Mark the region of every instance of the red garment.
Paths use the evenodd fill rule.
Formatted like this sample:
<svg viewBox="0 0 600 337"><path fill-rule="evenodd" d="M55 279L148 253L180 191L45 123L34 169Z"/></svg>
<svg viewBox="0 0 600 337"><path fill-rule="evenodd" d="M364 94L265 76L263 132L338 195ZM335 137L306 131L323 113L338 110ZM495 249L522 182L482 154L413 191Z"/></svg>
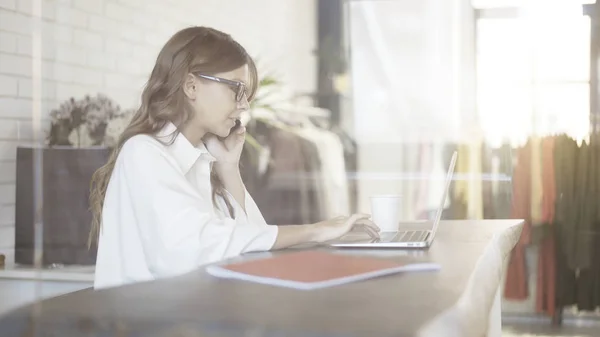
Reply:
<svg viewBox="0 0 600 337"><path fill-rule="evenodd" d="M507 273L504 296L508 299L515 300L525 300L528 296L528 278L525 260L525 250L531 239L531 219L530 215L531 193L531 183L530 176L531 164L530 155L531 147L529 143L520 150L517 157L518 161L513 173L513 194L511 214L511 218L525 219L525 225L519 241L512 251ZM536 311L554 315L555 309L555 294L556 280L554 239L552 235L547 235L540 245L536 287ZM546 224L551 224L554 220L554 206L556 195L554 165L553 161L554 139L550 137L542 140L542 220Z"/></svg>
<svg viewBox="0 0 600 337"><path fill-rule="evenodd" d="M517 160L517 164L513 170L512 185L512 193L511 218L516 219L524 219L525 223L519 241L516 245L511 253L510 260L508 265L504 293L505 299L518 300L525 300L528 296L527 273L525 259L525 250L531 239L531 173L531 144L528 142L525 146L518 151Z"/></svg>
<svg viewBox="0 0 600 337"><path fill-rule="evenodd" d="M553 317L555 310L556 269L554 237L551 233L543 241L540 247L538 261L536 310L540 313L546 313ZM542 220L547 226L551 226L554 220L555 203L556 195L554 164L553 152L554 150L554 138L549 137L542 140L542 180L543 184L542 207Z"/></svg>
<svg viewBox="0 0 600 337"><path fill-rule="evenodd" d="M547 137L542 140L542 187L543 191L542 198L542 222L548 224L552 224L554 220L556 193L554 162L554 144L555 140L554 137Z"/></svg>

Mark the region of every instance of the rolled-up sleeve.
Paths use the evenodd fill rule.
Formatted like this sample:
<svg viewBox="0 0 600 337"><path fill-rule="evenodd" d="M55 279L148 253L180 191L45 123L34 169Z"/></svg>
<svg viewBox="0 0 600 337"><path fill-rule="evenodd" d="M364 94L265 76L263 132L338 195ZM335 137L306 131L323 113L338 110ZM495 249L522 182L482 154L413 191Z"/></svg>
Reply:
<svg viewBox="0 0 600 337"><path fill-rule="evenodd" d="M255 244L261 247L267 247L272 248L275 242L278 231L278 226L271 226L267 224L263 216L255 202L247 190L245 192L245 211L232 195L226 190L226 196L233 208L235 220L236 224L243 227L247 226L263 228L267 228L270 232L271 235L264 235L257 237L254 243ZM221 209L226 209L224 202L221 202ZM261 251L265 249L257 249Z"/></svg>
<svg viewBox="0 0 600 337"><path fill-rule="evenodd" d="M121 151L123 161L116 164L122 166L121 172L123 180L127 182L126 187L138 228L147 262L151 273L156 276L166 276L178 274L192 270L198 266L252 251L263 251L271 249L277 236L277 227L267 225L251 197L247 194L246 199L247 215L239 211L240 206L236 204L236 213L241 216L220 218L214 212L212 201L204 196L188 181L175 162L162 152L158 145L148 141L127 142Z"/></svg>
<svg viewBox="0 0 600 337"><path fill-rule="evenodd" d="M233 208L234 212L235 218L245 223L249 223L259 225L267 225L267 224L263 216L255 202L246 189L245 194L245 210L241 207L232 194L226 191L226 196L230 202ZM221 202L222 207L226 205Z"/></svg>

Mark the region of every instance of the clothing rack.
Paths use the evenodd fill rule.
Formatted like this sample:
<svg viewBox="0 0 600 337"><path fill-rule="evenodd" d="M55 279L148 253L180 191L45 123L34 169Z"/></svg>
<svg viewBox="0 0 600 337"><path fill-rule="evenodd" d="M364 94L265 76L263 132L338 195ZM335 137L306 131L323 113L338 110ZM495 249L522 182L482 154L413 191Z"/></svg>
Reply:
<svg viewBox="0 0 600 337"><path fill-rule="evenodd" d="M446 153L459 149L459 157L476 156L473 160L477 163L475 172L472 166L463 171L457 166L457 174L466 173L464 181L459 179L453 184L452 200L446 218L462 219L471 217L474 213L469 213L469 206L477 211L483 208L483 218L490 219L515 218L525 219L526 223L520 241L511 254L504 297L510 300L522 300L535 297L536 311L549 316L554 324L561 324L565 307L578 303L569 292L570 288L584 291L579 278L580 271L571 269L560 263L565 258L557 255L565 250L560 240L581 230L588 235L590 231L597 237L596 246L600 246L600 212L595 211L596 207L581 206L587 200L592 202L600 198L600 176L595 182L581 178L588 177L595 178L600 170L600 140L596 133L591 133L587 141L577 141L563 134L544 137L530 137L523 146L504 145L498 148L483 144L481 148L458 144L448 144ZM525 261L525 248L533 244L540 249L537 276L537 291L530 295L528 285L529 275ZM595 214L599 221L593 230L581 226L580 214ZM590 286L600 295L600 267L594 277L587 275L596 286ZM586 307L580 309L591 310L600 307L600 296L599 298ZM455 189L475 191L475 196L460 196ZM563 275L570 275L568 281L577 283L569 288L564 286ZM500 177L507 175L512 179L483 179L493 172L490 177ZM555 165L569 163L576 165L569 169L559 165L554 171ZM580 249L579 255L585 256L584 252L593 253L588 249ZM592 166L585 165L591 157L595 158ZM568 247L586 247L586 242ZM581 172L574 171L574 167L587 168ZM593 258L600 261L600 249ZM474 206L473 197L482 198ZM565 214L565 209L573 209L574 213ZM587 149L584 155L579 155L581 148ZM578 196L577 191L590 191ZM564 203L571 198L572 204ZM594 190L588 186L597 186ZM461 182L466 186L459 187ZM564 186L569 181L571 185Z"/></svg>
<svg viewBox="0 0 600 337"><path fill-rule="evenodd" d="M314 223L338 214L349 214L354 204L356 188L346 180L347 163L353 163L352 158L356 157L356 149L339 128L332 128L326 123L330 115L328 111L320 108L290 105L278 105L275 109L266 111L253 111L253 118L246 125L249 134L255 139L257 144L245 146L241 159L242 175L249 192L254 198L268 223L281 225Z"/></svg>
<svg viewBox="0 0 600 337"><path fill-rule="evenodd" d="M531 296L536 296L536 311L551 316L553 324L561 324L565 307L575 305L582 311L593 311L600 307L600 268L593 261L600 260L600 221L600 214L595 203L600 196L600 177L596 178L600 169L600 138L595 134L590 134L589 139L578 142L565 135L542 137L531 137L524 146L516 150L512 189L510 217L526 220L520 241L512 252L508 269L504 297L513 300L523 300ZM528 274L525 262L525 247L535 243L539 248L537 275L537 292L529 295L527 283Z"/></svg>
<svg viewBox="0 0 600 337"><path fill-rule="evenodd" d="M600 137L596 130L592 130L588 140L577 147L578 151L573 167L576 171L576 176L574 189L575 205L565 205L566 209L574 207L577 217L571 238L565 231L555 231L557 281L557 297L556 310L553 316L553 323L557 325L562 324L565 307L575 305L579 311L588 312L594 312L600 308L600 269L597 265L600 257L600 213L597 209L597 201L600 196L600 178L597 174L600 170ZM560 254L566 251L566 256Z"/></svg>

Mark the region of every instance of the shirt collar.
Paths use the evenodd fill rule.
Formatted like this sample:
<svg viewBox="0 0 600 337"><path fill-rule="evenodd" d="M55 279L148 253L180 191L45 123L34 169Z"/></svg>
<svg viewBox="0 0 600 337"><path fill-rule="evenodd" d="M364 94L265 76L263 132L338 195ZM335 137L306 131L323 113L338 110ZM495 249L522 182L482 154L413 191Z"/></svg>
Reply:
<svg viewBox="0 0 600 337"><path fill-rule="evenodd" d="M157 136L160 141L168 144L167 147L169 153L173 156L183 172L186 173L189 171L199 158L212 162L216 160L209 152L203 143L198 146L194 146L181 132L177 132L177 128L172 122L168 122L163 129L159 132ZM177 133L174 140L172 138L175 132Z"/></svg>

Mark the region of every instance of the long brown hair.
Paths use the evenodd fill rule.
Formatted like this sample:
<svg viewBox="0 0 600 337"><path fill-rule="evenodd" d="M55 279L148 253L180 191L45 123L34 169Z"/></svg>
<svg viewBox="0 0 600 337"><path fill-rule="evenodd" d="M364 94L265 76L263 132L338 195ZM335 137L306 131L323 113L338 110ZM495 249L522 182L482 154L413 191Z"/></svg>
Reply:
<svg viewBox="0 0 600 337"><path fill-rule="evenodd" d="M258 83L255 63L242 46L229 35L215 29L204 27L191 27L182 30L173 35L161 50L141 97L141 104L128 126L121 135L106 164L97 170L92 177L90 189L90 206L92 214L92 223L88 242L88 246L98 239L102 222L102 212L106 191L120 150L125 142L135 135L144 134L155 136L170 122L174 123L178 129L192 118L192 111L185 98L182 88L186 74L199 72L207 74L213 74L231 71L244 65L248 65L250 78L247 84L249 101L254 97ZM211 174L212 202L216 204L216 196L220 195L225 199L229 212L233 217L231 205L225 196L223 184L213 170ZM177 136L177 130L172 139Z"/></svg>

